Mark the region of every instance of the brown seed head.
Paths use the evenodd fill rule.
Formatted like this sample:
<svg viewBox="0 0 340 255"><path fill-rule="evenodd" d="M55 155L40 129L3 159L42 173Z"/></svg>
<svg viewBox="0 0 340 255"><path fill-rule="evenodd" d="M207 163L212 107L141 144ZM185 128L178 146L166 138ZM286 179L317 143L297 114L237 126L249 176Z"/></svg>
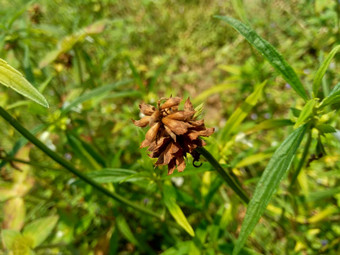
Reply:
<svg viewBox="0 0 340 255"><path fill-rule="evenodd" d="M171 97L169 98L163 98L158 101L157 108L153 106L143 103L139 105L140 111L146 116L139 120L133 120L134 124L139 127L151 126L147 132L145 138L140 147L142 148L147 147L150 152L149 156L152 158L158 158L158 159L155 165L168 165L168 174L172 174L176 167L176 165L179 172L183 171L186 167L184 158L188 152L193 156L196 161L199 156L198 152L193 151L198 147L205 146L205 142L198 137L203 136L207 137L213 134L215 128L206 128L204 124L204 120L196 120L194 117L195 111L189 98L186 101L184 105L184 110L177 110L182 98L178 97ZM166 101L165 102L161 104L162 101Z"/></svg>

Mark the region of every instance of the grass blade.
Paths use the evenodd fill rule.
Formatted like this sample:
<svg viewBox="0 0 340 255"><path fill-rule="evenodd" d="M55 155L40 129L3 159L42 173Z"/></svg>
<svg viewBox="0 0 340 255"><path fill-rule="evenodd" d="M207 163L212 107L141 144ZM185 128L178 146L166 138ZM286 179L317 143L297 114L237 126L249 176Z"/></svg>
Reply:
<svg viewBox="0 0 340 255"><path fill-rule="evenodd" d="M20 94L30 99L43 106L48 108L49 107L48 103L43 95L33 86L28 82L22 74L11 66L5 61L2 59L0 59L0 83L14 90Z"/></svg>
<svg viewBox="0 0 340 255"><path fill-rule="evenodd" d="M324 76L331 61L335 55L340 49L340 45L339 45L334 48L323 62L319 68L314 78L313 85L313 96L316 97L317 97L317 93L321 84L323 76Z"/></svg>
<svg viewBox="0 0 340 255"><path fill-rule="evenodd" d="M241 34L245 37L245 39L257 49L270 63L277 71L281 73L283 77L297 93L300 96L307 101L308 97L305 91L301 82L293 69L276 50L271 44L262 38L252 29L241 22L233 18L224 16L215 16L215 17L224 21L230 25Z"/></svg>
<svg viewBox="0 0 340 255"><path fill-rule="evenodd" d="M261 216L264 212L272 196L276 190L285 174L290 167L296 151L299 146L306 131L306 124L296 130L286 138L286 139L275 152L263 173L254 193L253 197L250 202L242 225L241 231L232 254L234 255L238 254L244 245L248 237L254 228Z"/></svg>

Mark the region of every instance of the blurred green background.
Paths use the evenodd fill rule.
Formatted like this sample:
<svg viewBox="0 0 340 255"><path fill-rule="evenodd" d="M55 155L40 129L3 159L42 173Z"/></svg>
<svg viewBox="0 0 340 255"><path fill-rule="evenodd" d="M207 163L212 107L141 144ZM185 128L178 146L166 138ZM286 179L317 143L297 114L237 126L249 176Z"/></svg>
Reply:
<svg viewBox="0 0 340 255"><path fill-rule="evenodd" d="M194 168L189 157L185 172L167 176L166 167L155 168L146 151L138 148L146 131L132 125L131 119L140 119L138 105L142 101L155 104L160 97L179 96L191 98L195 106L202 106L206 126L216 128L216 134L207 140L207 149L223 164L229 163L250 195L274 150L288 134L291 127L263 130L256 125L269 119L295 119L291 108L301 109L303 102L260 54L253 49L241 35L212 16L217 14L235 17L248 24L275 47L293 67L306 88L310 87L313 76L327 53L340 42L339 17L340 2L333 0L234 0L230 1L186 0L135 0L13 1L0 0L0 57L17 69L47 98L51 108L46 109L26 99L2 85L0 89L0 105L6 109L50 148L63 156L84 173L88 173L109 189L139 204L165 215L165 222L150 217L109 199L78 180L30 144L0 118L1 177L0 182L0 217L2 228L21 231L22 236L14 240L22 245L13 254L64 254L230 254L239 231L246 208L204 161L202 168ZM312 161L303 169L293 193L288 191L288 181L284 181L267 209L268 216L262 219L249 239L244 254L340 254L340 190L338 186L340 175L340 146L339 137L331 134L324 136L327 154L319 160ZM218 137L219 132L235 109L251 94L256 86L267 79L267 84L260 100L230 139ZM195 232L194 238L176 223L164 206L164 191L173 196ZM322 92L325 96L339 80L339 68L336 55L323 81ZM37 221L40 227L46 226L44 237L39 237L39 228L29 231L32 223ZM335 113L327 116L338 130L340 123ZM30 238L43 240L32 246ZM6 242L2 234L2 248L5 253Z"/></svg>

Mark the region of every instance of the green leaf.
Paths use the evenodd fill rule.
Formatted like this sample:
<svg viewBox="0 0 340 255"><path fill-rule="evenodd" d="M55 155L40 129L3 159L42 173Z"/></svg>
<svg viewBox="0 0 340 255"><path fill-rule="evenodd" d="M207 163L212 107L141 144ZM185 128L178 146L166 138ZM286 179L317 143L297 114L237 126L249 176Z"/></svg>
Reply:
<svg viewBox="0 0 340 255"><path fill-rule="evenodd" d="M265 160L271 157L272 155L272 153L257 153L259 154L254 154L247 157L243 159L239 162L237 163L235 167L238 168L243 167L254 164L259 162L263 162L263 160Z"/></svg>
<svg viewBox="0 0 340 255"><path fill-rule="evenodd" d="M230 25L241 34L245 37L247 41L255 47L270 63L277 71L281 73L283 77L297 93L300 96L305 100L309 99L305 91L301 82L296 74L293 69L276 50L271 44L259 36L254 30L235 19L230 17L222 16L215 16L215 17L224 21Z"/></svg>
<svg viewBox="0 0 340 255"><path fill-rule="evenodd" d="M323 190L319 190L314 192L309 193L307 197L306 196L306 201L309 202L314 202L318 200L324 200L329 198L339 193L340 193L340 187L335 187L333 188L327 188Z"/></svg>
<svg viewBox="0 0 340 255"><path fill-rule="evenodd" d="M67 133L67 135L66 133L68 143L77 156L81 159L84 166L89 166L94 169L97 170L101 169L102 168L101 166L84 147L82 143L78 137L72 135Z"/></svg>
<svg viewBox="0 0 340 255"><path fill-rule="evenodd" d="M48 108L49 106L46 100L42 94L33 86L26 80L22 74L7 63L7 62L0 58L0 83L10 88L11 88L20 94Z"/></svg>
<svg viewBox="0 0 340 255"><path fill-rule="evenodd" d="M68 112L74 107L86 101L103 95L114 89L118 88L127 84L131 82L131 80L124 80L122 81L100 87L92 90L80 96L76 99L67 105L62 109L62 114L66 114Z"/></svg>
<svg viewBox="0 0 340 255"><path fill-rule="evenodd" d="M137 240L133 234L133 233L130 228L125 218L121 215L120 214L117 218L116 223L119 230L127 240L133 244L138 246L139 244L138 240Z"/></svg>
<svg viewBox="0 0 340 255"><path fill-rule="evenodd" d="M294 157L295 153L299 146L307 129L306 126L302 126L289 135L283 143L277 149L268 164L262 175L260 180L255 189L253 197L248 206L241 230L233 251L233 255L238 254L252 231L265 210L272 196L277 189L281 181L289 169Z"/></svg>
<svg viewBox="0 0 340 255"><path fill-rule="evenodd" d="M4 229L1 234L2 236L2 241L6 249L11 252L8 254L17 255L30 255L35 254L30 248L32 244L32 240L29 238L22 236L20 232L16 230L12 230Z"/></svg>
<svg viewBox="0 0 340 255"><path fill-rule="evenodd" d="M291 120L285 119L268 119L270 120L266 120L251 128L246 131L246 134L248 134L256 132L262 130L270 129L275 128L292 125L294 124Z"/></svg>
<svg viewBox="0 0 340 255"><path fill-rule="evenodd" d="M163 201L165 205L178 224L191 236L195 236L194 230L192 228L186 217L179 206L177 205L176 200L176 194L172 187L168 185L164 185L163 194Z"/></svg>
<svg viewBox="0 0 340 255"><path fill-rule="evenodd" d="M119 183L125 181L129 182L133 182L143 178L144 177L139 177L137 171L127 169L111 168L106 168L108 169L103 169L99 171L97 171L86 173L87 176L99 183ZM133 176L137 175L136 177Z"/></svg>
<svg viewBox="0 0 340 255"><path fill-rule="evenodd" d="M340 49L340 45L339 45L334 48L323 62L319 68L314 78L313 85L313 96L317 98L317 94L322 81L323 76L324 76L331 61L335 55Z"/></svg>
<svg viewBox="0 0 340 255"><path fill-rule="evenodd" d="M340 83L338 83L333 89L327 97L323 99L323 101L321 102L319 107L321 108L326 106L329 105L340 102Z"/></svg>
<svg viewBox="0 0 340 255"><path fill-rule="evenodd" d="M319 130L321 134L331 133L335 133L336 131L336 130L333 126L326 124L318 124L320 125L316 125L316 129L318 129Z"/></svg>
<svg viewBox="0 0 340 255"><path fill-rule="evenodd" d="M234 83L227 84L229 83L225 84L222 84L216 85L206 90L205 90L192 100L192 103L195 105L202 102L208 98L210 96L214 94L217 94L229 89L234 89L236 86L236 84Z"/></svg>
<svg viewBox="0 0 340 255"><path fill-rule="evenodd" d="M19 237L21 236L21 233L17 230L3 229L1 233L2 242L4 245L6 249L12 249L14 241Z"/></svg>
<svg viewBox="0 0 340 255"><path fill-rule="evenodd" d="M231 133L238 128L238 127L258 101L261 98L264 87L266 83L266 81L256 87L253 93L247 97L244 103L238 108L234 111L221 131L221 133L220 137L223 137L224 140L227 140Z"/></svg>
<svg viewBox="0 0 340 255"><path fill-rule="evenodd" d="M315 106L318 101L317 99L310 99L305 105L301 111L301 112L294 126L294 128L297 128L304 124L309 118L313 114L313 110Z"/></svg>
<svg viewBox="0 0 340 255"><path fill-rule="evenodd" d="M32 246L30 247L34 248L38 246L50 235L58 220L58 216L51 216L43 218L34 221L30 223L25 227L23 232L23 236L31 239L32 241Z"/></svg>

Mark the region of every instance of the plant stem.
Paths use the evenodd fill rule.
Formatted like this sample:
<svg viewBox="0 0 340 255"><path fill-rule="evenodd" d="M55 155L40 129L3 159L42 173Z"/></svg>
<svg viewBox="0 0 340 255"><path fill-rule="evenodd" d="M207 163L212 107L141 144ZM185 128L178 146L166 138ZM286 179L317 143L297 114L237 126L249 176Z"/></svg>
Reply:
<svg viewBox="0 0 340 255"><path fill-rule="evenodd" d="M8 113L5 109L0 106L0 115L12 126L21 134L32 143L57 163L62 166L85 182L104 194L109 197L121 203L131 207L139 211L162 220L164 220L162 216L146 208L140 206L134 203L115 193L108 190L87 176L76 169L72 164L56 153L50 149L32 134Z"/></svg>
<svg viewBox="0 0 340 255"><path fill-rule="evenodd" d="M312 137L311 131L309 131L307 141L305 145L303 153L298 165L298 166L292 178L291 182L289 186L289 188L290 190L293 186L304 164L307 156L308 154L309 148L311 143Z"/></svg>
<svg viewBox="0 0 340 255"><path fill-rule="evenodd" d="M218 162L209 151L202 147L200 147L196 149L196 151L205 157L208 161L216 170L224 180L234 191L241 199L243 201L247 204L249 203L249 199L244 190L240 187L238 183L234 181L234 180L228 172L226 172Z"/></svg>
<svg viewBox="0 0 340 255"><path fill-rule="evenodd" d="M77 45L74 49L75 53L76 60L77 64L78 73L79 77L79 83L82 84L83 82L83 76L82 67L80 53L78 47L77 49Z"/></svg>

